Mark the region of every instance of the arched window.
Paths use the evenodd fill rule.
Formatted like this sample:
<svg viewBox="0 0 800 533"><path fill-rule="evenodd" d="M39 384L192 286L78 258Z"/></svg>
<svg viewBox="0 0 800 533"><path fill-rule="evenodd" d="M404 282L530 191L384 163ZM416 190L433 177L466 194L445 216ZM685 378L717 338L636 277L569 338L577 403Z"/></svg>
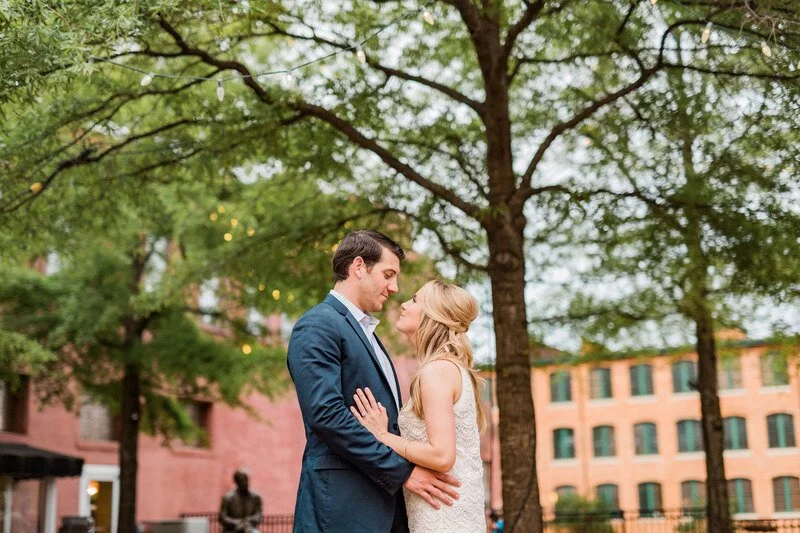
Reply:
<svg viewBox="0 0 800 533"><path fill-rule="evenodd" d="M784 413L778 413L767 416L768 440L770 448L787 448L796 447L794 429L794 423L792 415Z"/></svg>
<svg viewBox="0 0 800 533"><path fill-rule="evenodd" d="M677 422L678 444L678 449L680 453L693 452L698 452L703 450L702 432L700 420L681 420Z"/></svg>
<svg viewBox="0 0 800 533"><path fill-rule="evenodd" d="M652 366L648 364L631 365L630 370L631 396L638 396L653 395Z"/></svg>
<svg viewBox="0 0 800 533"><path fill-rule="evenodd" d="M673 387L673 391L677 393L686 392L691 392L696 390L697 371L697 366L695 361L686 360L672 363Z"/></svg>
<svg viewBox="0 0 800 533"><path fill-rule="evenodd" d="M796 512L800 511L800 478L792 476L781 476L773 479L773 486L774 506L775 512Z"/></svg>
<svg viewBox="0 0 800 533"><path fill-rule="evenodd" d="M615 456L615 447L614 428L610 426L605 425L603 426L597 426L592 429L594 454L595 457L611 457Z"/></svg>
<svg viewBox="0 0 800 533"><path fill-rule="evenodd" d="M647 482L638 484L639 508L640 517L651 517L660 513L662 508L661 487L660 483L650 482Z"/></svg>
<svg viewBox="0 0 800 533"><path fill-rule="evenodd" d="M572 400L571 389L571 376L568 371L561 370L550 373L550 388L551 402L569 402Z"/></svg>
<svg viewBox="0 0 800 533"><path fill-rule="evenodd" d="M637 455L647 455L658 454L658 448L656 427L654 423L642 423L634 425L635 453Z"/></svg>
<svg viewBox="0 0 800 533"><path fill-rule="evenodd" d="M732 509L734 513L754 513L752 486L750 479L738 478L728 480L728 486L729 502L731 502Z"/></svg>
<svg viewBox="0 0 800 533"><path fill-rule="evenodd" d="M724 449L729 450L733 450L748 449L748 444L746 426L746 422L744 417L728 417L723 419L724 439Z"/></svg>
<svg viewBox="0 0 800 533"><path fill-rule="evenodd" d="M575 457L574 432L572 428L558 428L553 431L554 445L554 459L569 459Z"/></svg>
<svg viewBox="0 0 800 533"><path fill-rule="evenodd" d="M619 490L617 485L609 483L605 484L601 484L596 487L596 499L604 504L607 510L613 511L619 510Z"/></svg>

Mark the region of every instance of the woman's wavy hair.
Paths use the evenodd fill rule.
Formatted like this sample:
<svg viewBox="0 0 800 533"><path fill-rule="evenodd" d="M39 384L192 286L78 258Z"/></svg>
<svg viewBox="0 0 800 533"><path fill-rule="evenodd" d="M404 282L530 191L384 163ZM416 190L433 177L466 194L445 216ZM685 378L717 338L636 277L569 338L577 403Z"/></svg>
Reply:
<svg viewBox="0 0 800 533"><path fill-rule="evenodd" d="M435 360L448 360L467 370L472 382L476 405L478 426L481 432L485 430L486 424L479 387L484 381L473 367L473 356L472 349L466 334L469 326L477 316L478 308L476 299L465 290L457 286L438 280L433 280L426 283L416 294L422 299L422 317L420 325L414 336L414 342L417 354L420 358L420 369L426 364ZM419 382L419 370L410 385L410 408L420 419L424 419Z"/></svg>

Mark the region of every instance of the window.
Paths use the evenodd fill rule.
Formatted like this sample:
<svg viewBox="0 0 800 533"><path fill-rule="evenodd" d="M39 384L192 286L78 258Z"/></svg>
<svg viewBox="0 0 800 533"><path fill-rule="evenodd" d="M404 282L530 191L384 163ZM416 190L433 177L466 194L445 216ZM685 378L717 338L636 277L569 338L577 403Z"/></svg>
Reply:
<svg viewBox="0 0 800 533"><path fill-rule="evenodd" d="M590 372L590 399L607 399L612 397L611 382L611 372L609 368L593 368Z"/></svg>
<svg viewBox="0 0 800 533"><path fill-rule="evenodd" d="M751 481L747 479L738 478L728 480L728 486L729 500L733 513L737 514L742 513L754 513L752 489Z"/></svg>
<svg viewBox="0 0 800 533"><path fill-rule="evenodd" d="M692 510L705 507L706 503L706 491L705 482L696 480L681 481L681 506L683 510Z"/></svg>
<svg viewBox="0 0 800 533"><path fill-rule="evenodd" d="M607 510L614 511L619 509L619 493L618 486L614 484L601 484L596 487L596 499L604 504Z"/></svg>
<svg viewBox="0 0 800 533"><path fill-rule="evenodd" d="M778 477L773 479L773 484L774 506L775 512L796 512L800 511L800 478L789 476Z"/></svg>
<svg viewBox="0 0 800 533"><path fill-rule="evenodd" d="M761 357L760 362L761 370L762 386L775 386L786 385L789 383L788 376L788 362L785 354L778 352L769 352Z"/></svg>
<svg viewBox="0 0 800 533"><path fill-rule="evenodd" d="M631 395L636 396L653 395L652 366L648 364L641 364L639 365L630 366Z"/></svg>
<svg viewBox="0 0 800 533"><path fill-rule="evenodd" d="M19 380L14 387L6 381L0 380L0 432L24 433L26 430L27 408L28 386L28 376L19 376Z"/></svg>
<svg viewBox="0 0 800 533"><path fill-rule="evenodd" d="M567 459L575 457L574 436L574 431L569 428L561 428L553 430L554 440L554 459Z"/></svg>
<svg viewBox="0 0 800 533"><path fill-rule="evenodd" d="M724 441L724 449L729 450L736 450L747 449L748 445L745 419L741 417L728 417L723 419Z"/></svg>
<svg viewBox="0 0 800 533"><path fill-rule="evenodd" d="M615 456L615 449L614 428L606 425L594 427L592 431L593 435L593 439L594 457L611 457Z"/></svg>
<svg viewBox="0 0 800 533"><path fill-rule="evenodd" d="M697 377L697 367L695 361L679 361L672 364L673 390L675 393L688 392L696 391Z"/></svg>
<svg viewBox="0 0 800 533"><path fill-rule="evenodd" d="M569 371L558 371L551 373L550 380L551 402L569 402L572 400L571 391L571 377Z"/></svg>
<svg viewBox="0 0 800 533"><path fill-rule="evenodd" d="M682 420L677 422L678 442L678 450L682 453L703 451L702 432L700 420Z"/></svg>
<svg viewBox="0 0 800 533"><path fill-rule="evenodd" d="M658 453L656 425L652 423L641 423L634 426L635 450L635 455L649 455Z"/></svg>
<svg viewBox="0 0 800 533"><path fill-rule="evenodd" d="M184 444L195 447L210 447L208 432L209 428L209 416L212 403L192 400L184 402L184 407L192 421L199 430L192 435L182 439Z"/></svg>
<svg viewBox="0 0 800 533"><path fill-rule="evenodd" d="M119 424L108 406L101 402L93 399L86 394L82 399L79 414L80 438L86 440L109 441L119 440Z"/></svg>
<svg viewBox="0 0 800 533"><path fill-rule="evenodd" d="M739 389L743 387L741 368L741 361L740 356L730 355L720 357L718 368L718 381L720 390Z"/></svg>
<svg viewBox="0 0 800 533"><path fill-rule="evenodd" d="M767 416L768 441L770 448L788 448L796 446L795 439L793 418L790 414L781 413Z"/></svg>
<svg viewBox="0 0 800 533"><path fill-rule="evenodd" d="M556 487L555 491L558 496L573 495L577 494L577 490L575 486L567 485L564 485Z"/></svg>
<svg viewBox="0 0 800 533"><path fill-rule="evenodd" d="M656 516L660 511L662 506L661 493L661 487L660 483L650 482L638 484L639 508L640 517L649 517Z"/></svg>

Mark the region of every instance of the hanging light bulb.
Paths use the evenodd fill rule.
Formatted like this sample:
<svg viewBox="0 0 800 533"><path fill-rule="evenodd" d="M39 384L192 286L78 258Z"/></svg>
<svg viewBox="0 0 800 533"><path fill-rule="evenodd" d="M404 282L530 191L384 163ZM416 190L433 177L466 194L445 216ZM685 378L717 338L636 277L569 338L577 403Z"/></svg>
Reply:
<svg viewBox="0 0 800 533"><path fill-rule="evenodd" d="M146 86L150 84L153 81L154 75L153 73L148 73L141 79L140 84L142 86Z"/></svg>
<svg viewBox="0 0 800 533"><path fill-rule="evenodd" d="M711 35L711 29L712 25L710 21L704 28L702 33L701 40L703 44L707 43Z"/></svg>
<svg viewBox="0 0 800 533"><path fill-rule="evenodd" d="M225 92L221 79L220 81L219 79L218 84L216 90L216 95L219 102L222 102L224 98Z"/></svg>
<svg viewBox="0 0 800 533"><path fill-rule="evenodd" d="M294 85L295 81L293 76L291 72L287 72L284 77L283 81L284 87L288 88L292 88Z"/></svg>
<svg viewBox="0 0 800 533"><path fill-rule="evenodd" d="M427 10L423 11L422 16L423 20L428 24L432 26L436 23L435 22L433 15Z"/></svg>
<svg viewBox="0 0 800 533"><path fill-rule="evenodd" d="M363 49L359 48L356 53L357 58L359 62L359 63L364 64L366 63L366 55Z"/></svg>
<svg viewBox="0 0 800 533"><path fill-rule="evenodd" d="M761 50L763 54L767 57L771 57L772 53L771 49L766 41L762 41L761 46Z"/></svg>

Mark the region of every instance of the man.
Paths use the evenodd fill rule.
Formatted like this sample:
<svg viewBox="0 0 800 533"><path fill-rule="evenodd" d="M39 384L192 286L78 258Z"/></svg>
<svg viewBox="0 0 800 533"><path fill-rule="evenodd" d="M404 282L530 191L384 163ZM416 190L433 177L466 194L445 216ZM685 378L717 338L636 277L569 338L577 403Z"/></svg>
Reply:
<svg viewBox="0 0 800 533"><path fill-rule="evenodd" d="M373 333L378 321L369 314L380 311L389 297L398 291L397 282L404 253L400 246L382 233L372 230L361 230L349 234L340 243L333 257L334 288L323 302L306 313L294 327L288 349L288 366L297 391L307 437L295 510L294 531L298 533L407 532L408 528L402 487L420 495L436 509L442 504L451 505L459 482L447 474L439 474L412 464L378 441L353 416L348 409L357 388L368 387L388 411L390 431L399 435L397 420L402 400L396 375L384 347Z"/></svg>
<svg viewBox="0 0 800 533"><path fill-rule="evenodd" d="M262 520L262 501L260 495L249 490L249 481L246 471L239 469L234 473L233 478L236 488L223 496L218 519L222 525L224 532L237 533L249 533L258 527Z"/></svg>

